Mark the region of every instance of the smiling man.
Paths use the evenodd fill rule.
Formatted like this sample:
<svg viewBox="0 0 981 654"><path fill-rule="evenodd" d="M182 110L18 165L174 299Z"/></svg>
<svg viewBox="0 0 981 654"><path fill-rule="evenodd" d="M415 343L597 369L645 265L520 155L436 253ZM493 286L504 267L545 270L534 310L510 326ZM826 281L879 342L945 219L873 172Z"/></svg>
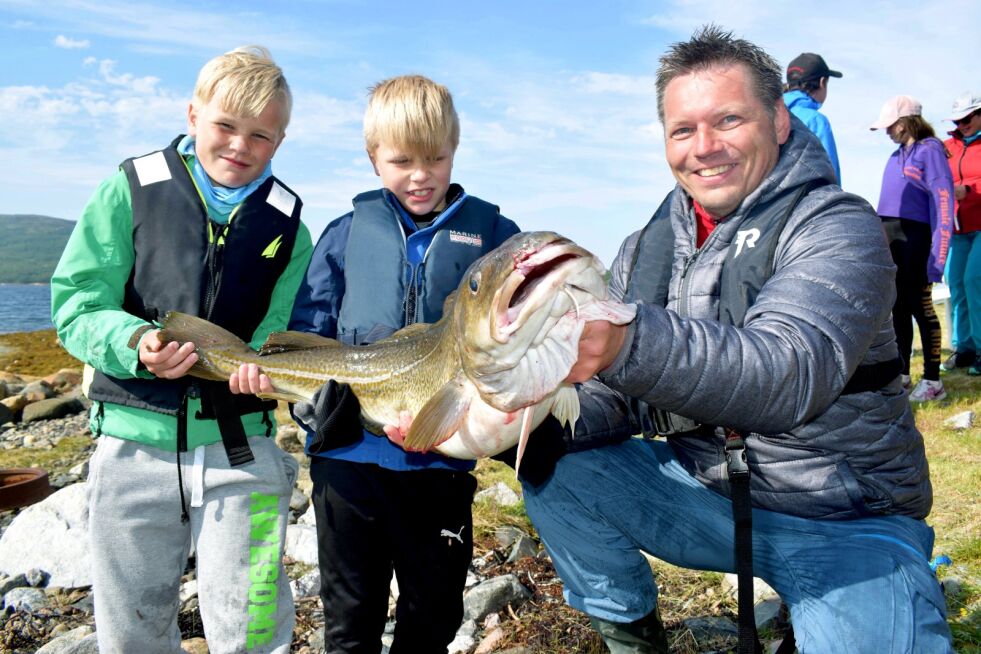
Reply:
<svg viewBox="0 0 981 654"><path fill-rule="evenodd" d="M895 271L875 212L862 198L842 192L820 142L783 104L778 63L757 46L711 25L663 55L657 77L658 109L664 126L666 158L678 183L647 226L626 239L612 269L611 295L639 305L636 321L621 327L603 321L588 324L569 382L592 380L580 389L583 411L565 454L544 471L522 467L526 507L563 580L567 603L587 613L613 652L665 652L669 646L657 611L657 587L641 549L677 566L754 575L768 581L789 607L799 652L948 652L951 648L943 595L929 565L934 534L925 521L933 497L924 447L899 379L900 365L891 319ZM664 438L632 439L577 452L597 435L620 440L639 431ZM755 631L751 621L740 633L741 651L751 651Z"/></svg>

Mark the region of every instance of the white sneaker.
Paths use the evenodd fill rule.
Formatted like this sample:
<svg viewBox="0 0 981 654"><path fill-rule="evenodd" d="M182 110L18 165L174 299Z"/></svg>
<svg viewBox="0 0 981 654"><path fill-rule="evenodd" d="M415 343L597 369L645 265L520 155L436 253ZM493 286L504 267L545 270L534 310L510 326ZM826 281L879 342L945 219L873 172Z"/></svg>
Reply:
<svg viewBox="0 0 981 654"><path fill-rule="evenodd" d="M912 402L921 402L941 400L945 399L947 395L942 382L922 379L910 394L909 399Z"/></svg>
<svg viewBox="0 0 981 654"><path fill-rule="evenodd" d="M902 387L905 391L909 392L911 388L911 376L906 374L901 374L901 379Z"/></svg>

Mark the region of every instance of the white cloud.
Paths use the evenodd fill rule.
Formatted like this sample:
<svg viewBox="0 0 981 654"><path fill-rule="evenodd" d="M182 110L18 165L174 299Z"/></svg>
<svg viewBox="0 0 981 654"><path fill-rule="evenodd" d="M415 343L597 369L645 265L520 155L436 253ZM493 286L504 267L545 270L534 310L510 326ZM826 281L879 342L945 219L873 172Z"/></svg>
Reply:
<svg viewBox="0 0 981 654"><path fill-rule="evenodd" d="M84 49L90 46L90 40L75 40L59 34L54 40L54 46L65 49Z"/></svg>

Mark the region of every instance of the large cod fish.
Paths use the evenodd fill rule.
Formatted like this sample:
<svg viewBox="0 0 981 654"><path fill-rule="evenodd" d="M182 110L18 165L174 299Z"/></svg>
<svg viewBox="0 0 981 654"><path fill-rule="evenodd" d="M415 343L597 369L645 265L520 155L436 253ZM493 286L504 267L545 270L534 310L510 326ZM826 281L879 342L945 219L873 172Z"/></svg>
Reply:
<svg viewBox="0 0 981 654"><path fill-rule="evenodd" d="M594 255L569 240L551 232L527 232L513 236L496 249L472 263L444 305L444 316L435 324L415 324L368 346L351 346L311 333L283 332L271 334L258 353L233 334L202 319L171 311L164 319L163 339L195 343L199 359L189 374L210 380L226 380L244 363L256 363L270 379L275 391L265 397L292 402L307 401L330 379L349 384L359 400L365 427L380 436L384 425L398 425L402 410L414 416L403 447L413 451L437 451L453 458L470 459L490 456L519 443L518 462L529 434L550 412L563 424L574 425L579 415L579 400L573 387L563 382L577 358L579 340L586 321L605 320L623 325L635 318L636 306L608 300L604 267Z"/></svg>

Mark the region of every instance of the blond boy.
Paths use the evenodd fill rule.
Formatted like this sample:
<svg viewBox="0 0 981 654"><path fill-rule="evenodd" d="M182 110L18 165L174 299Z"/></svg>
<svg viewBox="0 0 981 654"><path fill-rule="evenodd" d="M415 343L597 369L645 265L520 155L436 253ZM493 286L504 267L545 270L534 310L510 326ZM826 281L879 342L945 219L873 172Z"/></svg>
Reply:
<svg viewBox="0 0 981 654"><path fill-rule="evenodd" d="M274 429L271 406L251 397L232 395L226 385L192 379L185 374L196 359L193 343L162 345L157 322L170 309L208 318L258 345L270 331L284 329L312 249L309 233L300 221L301 200L272 174L270 161L284 138L291 111L291 93L284 77L265 49L252 46L218 56L202 67L188 111L188 132L162 150L126 161L96 191L81 216L52 279L52 319L67 350L96 370L90 389L92 431L100 439L91 464L89 510L96 626L101 653L180 653L179 589L192 544L195 552L200 610L210 652L289 652L294 618L292 598L281 559L289 499L297 473L296 462L269 438Z"/></svg>
<svg viewBox="0 0 981 654"><path fill-rule="evenodd" d="M296 405L296 416L309 425L307 447L311 460L325 619L326 652L378 652L386 621L390 581L394 570L400 586L392 653L445 652L463 616L462 591L472 552L471 502L477 481L469 474L474 462L454 460L438 454L407 453L389 441L361 428L357 401L347 388L329 383L311 405ZM513 222L501 216L496 206L469 195L450 179L459 136L459 121L448 89L424 77L411 75L386 80L372 88L364 122L366 150L383 187L354 197L354 210L331 223L321 236L294 307L290 328L313 332L358 345L373 342L411 324L439 320L445 297L455 288L469 264L520 230Z"/></svg>

